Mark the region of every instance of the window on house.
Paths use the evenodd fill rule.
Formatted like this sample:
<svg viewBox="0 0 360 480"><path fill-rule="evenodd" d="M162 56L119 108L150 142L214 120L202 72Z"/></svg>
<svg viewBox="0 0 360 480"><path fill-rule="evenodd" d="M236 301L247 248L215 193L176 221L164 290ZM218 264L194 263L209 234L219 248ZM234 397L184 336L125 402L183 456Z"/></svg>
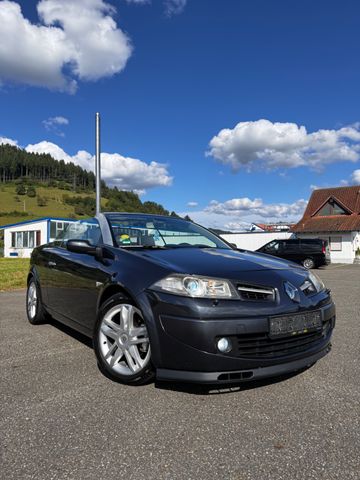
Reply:
<svg viewBox="0 0 360 480"><path fill-rule="evenodd" d="M332 236L334 237L330 237L330 250L333 251L342 251L342 237L340 236Z"/></svg>
<svg viewBox="0 0 360 480"><path fill-rule="evenodd" d="M59 221L51 220L50 223L50 239L53 240L57 238L62 235L62 233L66 230L68 226L71 222Z"/></svg>
<svg viewBox="0 0 360 480"><path fill-rule="evenodd" d="M34 248L40 244L41 236L41 231L19 231L11 233L11 248Z"/></svg>
<svg viewBox="0 0 360 480"><path fill-rule="evenodd" d="M319 210L320 211L316 214L319 216L342 215L346 215L348 214L335 200L331 199Z"/></svg>

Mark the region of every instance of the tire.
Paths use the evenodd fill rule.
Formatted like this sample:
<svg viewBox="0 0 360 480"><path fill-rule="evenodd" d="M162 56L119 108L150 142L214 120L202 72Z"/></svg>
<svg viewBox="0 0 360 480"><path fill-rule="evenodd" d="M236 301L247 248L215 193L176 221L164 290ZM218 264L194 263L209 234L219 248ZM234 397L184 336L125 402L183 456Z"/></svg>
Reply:
<svg viewBox="0 0 360 480"><path fill-rule="evenodd" d="M46 312L42 304L41 298L41 294L40 289L36 282L32 276L28 284L26 298L26 311L28 320L32 325L36 325L46 323L47 317Z"/></svg>
<svg viewBox="0 0 360 480"><path fill-rule="evenodd" d="M107 377L116 382L131 385L142 385L151 382L156 375L151 360L151 349L147 329L141 312L130 299L121 294L115 294L106 301L100 308L94 332L93 343L100 371Z"/></svg>
<svg viewBox="0 0 360 480"><path fill-rule="evenodd" d="M312 269L315 268L315 264L314 260L310 258L305 258L307 259L304 259L302 263L304 267L308 269Z"/></svg>

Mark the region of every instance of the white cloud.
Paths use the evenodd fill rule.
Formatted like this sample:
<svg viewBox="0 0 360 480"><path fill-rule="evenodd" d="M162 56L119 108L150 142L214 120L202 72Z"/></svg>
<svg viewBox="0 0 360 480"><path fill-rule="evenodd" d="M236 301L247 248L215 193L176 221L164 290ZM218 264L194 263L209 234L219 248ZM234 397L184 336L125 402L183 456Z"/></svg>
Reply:
<svg viewBox="0 0 360 480"><path fill-rule="evenodd" d="M187 1L188 0L163 0L164 9L165 13L168 17L182 13L185 8ZM126 0L126 2L130 4L141 5L147 4L151 3L151 0Z"/></svg>
<svg viewBox="0 0 360 480"><path fill-rule="evenodd" d="M298 200L292 203L265 203L261 198L250 199L245 197L232 199L224 202L219 202L215 200L211 201L207 207L203 210L181 212L180 215L184 215L188 214L194 221L209 227L235 231L246 229L253 223L259 222L288 221L298 221L302 216L308 202L303 199Z"/></svg>
<svg viewBox="0 0 360 480"><path fill-rule="evenodd" d="M125 68L126 63L132 52L132 48L128 36L117 25L113 17L116 12L114 7L102 0L41 0L37 5L40 23L32 23L23 16L20 5L13 1L4 0L0 2L0 81L7 81L75 93L78 80L93 81L116 74ZM16 31L16 41L13 35Z"/></svg>
<svg viewBox="0 0 360 480"><path fill-rule="evenodd" d="M7 144L13 146L18 146L18 142L19 141L15 140L5 137L1 137L0 135L0 145L4 145Z"/></svg>
<svg viewBox="0 0 360 480"><path fill-rule="evenodd" d="M234 231L249 231L251 226L251 223L233 221L225 224L224 227L227 230Z"/></svg>
<svg viewBox="0 0 360 480"><path fill-rule="evenodd" d="M54 125L67 125L69 124L69 120L66 118L62 116L57 116L53 117L50 117L46 120L42 121L45 126L46 127L50 127Z"/></svg>
<svg viewBox="0 0 360 480"><path fill-rule="evenodd" d="M47 119L42 121L42 123L46 130L50 131L58 135L63 137L64 133L62 132L61 127L66 126L69 124L69 120L65 117L61 116L56 116L54 117L50 117Z"/></svg>
<svg viewBox="0 0 360 480"><path fill-rule="evenodd" d="M193 208L198 206L198 202L194 201L189 201L187 204L188 207Z"/></svg>
<svg viewBox="0 0 360 480"><path fill-rule="evenodd" d="M166 165L155 162L146 163L138 159L123 156L117 153L102 153L101 157L102 163L102 178L107 184L112 185L124 190L133 190L139 193L144 193L148 189L160 186L170 186L173 180L168 171ZM25 149L30 152L43 153L48 153L54 158L58 160L63 160L67 163L72 162L87 170L94 171L94 156L87 151L81 150L72 156L68 154L56 144L47 141L43 141L36 144L29 144Z"/></svg>
<svg viewBox="0 0 360 480"><path fill-rule="evenodd" d="M305 127L292 123L273 123L264 119L256 121L240 122L232 129L224 129L211 139L207 154L212 156L221 163L229 165L235 172L243 167L250 171L256 167L264 167L268 169L282 168L291 168L306 166L319 171L327 164L344 161L357 162L360 158L360 127L358 123L335 130L319 130L309 134Z"/></svg>
<svg viewBox="0 0 360 480"><path fill-rule="evenodd" d="M360 185L360 169L357 169L352 173L351 180L353 184L355 184Z"/></svg>
<svg viewBox="0 0 360 480"><path fill-rule="evenodd" d="M286 203L266 204L259 197L252 200L246 197L242 198L237 198L226 201L222 203L214 200L210 202L209 206L205 208L205 212L210 212L222 215L243 216L255 215L266 219L270 221L277 220L282 220L294 218L299 218L303 213L307 204L307 201L302 199L290 204Z"/></svg>
<svg viewBox="0 0 360 480"><path fill-rule="evenodd" d="M164 0L165 15L170 16L182 13L186 5L187 1L188 0Z"/></svg>

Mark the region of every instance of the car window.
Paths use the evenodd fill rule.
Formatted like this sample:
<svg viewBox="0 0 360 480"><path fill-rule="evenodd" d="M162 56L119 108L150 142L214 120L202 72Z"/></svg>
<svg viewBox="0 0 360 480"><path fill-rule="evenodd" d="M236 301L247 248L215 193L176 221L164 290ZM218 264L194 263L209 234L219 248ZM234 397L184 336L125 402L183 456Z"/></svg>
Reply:
<svg viewBox="0 0 360 480"><path fill-rule="evenodd" d="M273 241L266 245L265 244L264 250L267 252L276 252L280 250L280 246L281 246L279 241Z"/></svg>
<svg viewBox="0 0 360 480"><path fill-rule="evenodd" d="M102 243L102 237L100 227L98 221L95 219L88 219L86 220L82 220L75 222L69 224L64 231L60 233L56 239L56 241L62 244L66 243L69 239L86 240L92 245L97 245Z"/></svg>
<svg viewBox="0 0 360 480"><path fill-rule="evenodd" d="M322 250L322 241L318 240L309 240L305 241L303 240L301 241L300 242L301 250L309 252L312 251L318 251Z"/></svg>
<svg viewBox="0 0 360 480"><path fill-rule="evenodd" d="M284 249L286 253L292 253L299 252L299 241L297 240L288 240L284 242Z"/></svg>

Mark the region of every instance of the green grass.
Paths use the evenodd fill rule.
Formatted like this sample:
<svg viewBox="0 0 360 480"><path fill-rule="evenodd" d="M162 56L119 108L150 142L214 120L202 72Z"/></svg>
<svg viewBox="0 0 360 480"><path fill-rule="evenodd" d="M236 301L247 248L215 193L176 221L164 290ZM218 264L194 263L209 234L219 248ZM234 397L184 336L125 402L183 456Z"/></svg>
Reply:
<svg viewBox="0 0 360 480"><path fill-rule="evenodd" d="M26 287L27 275L29 271L29 259L25 258L0 258L0 291L7 291Z"/></svg>
<svg viewBox="0 0 360 480"><path fill-rule="evenodd" d="M31 198L26 195L16 195L16 187L15 183L8 183L4 184L0 184L0 226L19 222L25 220L30 220L42 217L64 217L68 218L71 214L74 215L74 206L63 203L63 195L66 194L78 197L91 196L95 197L95 193L75 193L71 191L55 188L35 185L37 196L48 197L47 205L43 207L37 206L37 197ZM5 212L10 212L14 211L25 212L24 216L12 216L4 215ZM102 203L106 204L106 199L103 199Z"/></svg>

